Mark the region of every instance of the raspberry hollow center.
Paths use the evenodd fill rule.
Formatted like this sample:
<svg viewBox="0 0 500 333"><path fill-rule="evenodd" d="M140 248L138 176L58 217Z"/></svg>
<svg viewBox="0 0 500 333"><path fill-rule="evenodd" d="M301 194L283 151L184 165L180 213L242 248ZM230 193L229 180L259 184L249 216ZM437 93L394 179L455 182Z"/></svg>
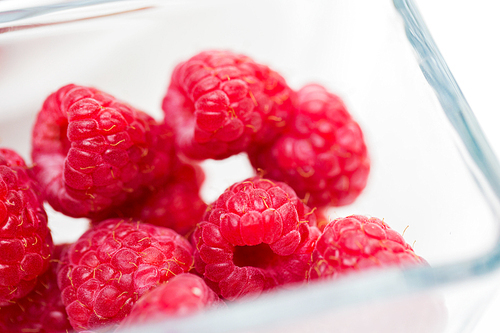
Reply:
<svg viewBox="0 0 500 333"><path fill-rule="evenodd" d="M281 257L274 253L268 244L262 243L254 246L235 246L233 257L233 261L236 266L241 267L247 267L249 266L264 269L268 269L269 267L273 267L273 263L274 263Z"/></svg>

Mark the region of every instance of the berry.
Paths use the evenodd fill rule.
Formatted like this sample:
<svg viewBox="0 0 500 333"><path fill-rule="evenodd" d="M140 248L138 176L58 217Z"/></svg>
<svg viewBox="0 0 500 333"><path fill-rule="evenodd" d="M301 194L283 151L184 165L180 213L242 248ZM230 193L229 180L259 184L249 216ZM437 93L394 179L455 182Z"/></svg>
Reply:
<svg viewBox="0 0 500 333"><path fill-rule="evenodd" d="M115 217L131 217L142 221L142 222L164 227L170 228L182 235L186 235L192 232L198 222L200 222L207 205L201 198L199 194L201 184L203 183L205 176L202 169L198 165L192 164L181 164L175 168L171 176L165 184L155 188L151 191L144 194L143 198L132 203L128 203L117 208L112 213L100 219ZM93 220L94 224L98 223L98 220Z"/></svg>
<svg viewBox="0 0 500 333"><path fill-rule="evenodd" d="M207 205L201 198L199 194L201 185L204 179L204 174L202 169L198 166L185 164L173 173L173 177L168 181L164 187L154 192L152 196L148 197L143 207L135 212L138 212L131 216L137 216L145 222L170 228L182 235L186 235L193 231L197 223L200 222Z"/></svg>
<svg viewBox="0 0 500 333"><path fill-rule="evenodd" d="M249 151L249 157L255 169L262 169L266 177L290 184L299 196L304 199L310 207L339 206L350 204L355 200L366 185L370 167L367 150L360 127L352 118L341 99L337 96L328 92L325 88L319 85L307 85L297 92L299 106L297 113L293 120L289 121L286 132L270 145L253 146Z"/></svg>
<svg viewBox="0 0 500 333"><path fill-rule="evenodd" d="M20 333L27 332L50 333L65 333L73 329L72 328L67 318L66 311L61 299L61 294L57 284L56 268L60 258L60 254L67 245L59 245L55 247L50 266L44 274L40 276L35 287L27 296L6 307L0 308L0 331L5 332Z"/></svg>
<svg viewBox="0 0 500 333"><path fill-rule="evenodd" d="M32 177L32 172L26 165L23 159L14 151L7 149L0 149L0 308L26 295L34 288L37 282L37 277L48 269L50 257L53 250L53 242L47 223L47 216L40 198L38 185Z"/></svg>
<svg viewBox="0 0 500 333"><path fill-rule="evenodd" d="M136 324L143 323L154 320L159 320L171 317L180 317L190 315L203 309L214 307L225 307L224 303L207 285L201 278L193 274L186 273L175 276L166 283L155 288L145 294L136 302L127 318L122 323L119 327L125 327L131 324Z"/></svg>
<svg viewBox="0 0 500 333"><path fill-rule="evenodd" d="M410 245L406 243L401 235L392 229L383 221L377 218L358 215L353 215L345 218L339 218L334 220L327 225L317 242L313 254L313 261L310 271L310 279L335 278L341 275L367 269L394 265L401 266L416 264L426 264L424 259L416 255Z"/></svg>
<svg viewBox="0 0 500 333"><path fill-rule="evenodd" d="M314 244L320 233L315 226L315 215L297 197L291 188L286 184L256 177L232 185L212 204L208 206L203 222L199 223L193 234L192 242L195 247L195 267L213 289L226 300L232 300L249 294L258 295L264 291L286 284L305 281Z"/></svg>
<svg viewBox="0 0 500 333"><path fill-rule="evenodd" d="M314 212L316 217L318 230L319 229L322 232L326 226L330 221L328 214L325 208L319 208L321 209L316 209Z"/></svg>
<svg viewBox="0 0 500 333"><path fill-rule="evenodd" d="M185 154L188 158L200 160L209 158L216 159L223 159L246 150L251 141L256 142L268 141L281 132L289 116L295 108L295 94L287 85L284 79L276 72L265 66L255 62L247 56L226 51L204 51L177 66L174 70L168 90L163 101L162 107L165 113L165 121L176 130L176 145L181 153Z"/></svg>
<svg viewBox="0 0 500 333"><path fill-rule="evenodd" d="M46 99L34 125L32 141L32 156L35 163L35 173L44 190L44 195L54 209L73 217L91 217L140 195L144 187L157 183L168 175L173 159L173 138L166 125L160 125L150 116L96 89L71 84L61 88Z"/></svg>
<svg viewBox="0 0 500 333"><path fill-rule="evenodd" d="M170 229L119 219L110 219L89 230L81 236L79 240L70 246L58 268L58 283L70 322L73 328L80 331L115 324L128 315L134 303L146 292L176 275L189 271L193 262L192 248L188 241Z"/></svg>

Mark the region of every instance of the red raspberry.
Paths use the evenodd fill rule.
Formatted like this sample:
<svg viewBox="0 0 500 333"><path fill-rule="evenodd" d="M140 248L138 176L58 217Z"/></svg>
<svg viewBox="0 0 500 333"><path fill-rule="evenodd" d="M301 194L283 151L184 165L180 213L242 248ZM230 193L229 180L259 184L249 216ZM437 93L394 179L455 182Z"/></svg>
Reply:
<svg viewBox="0 0 500 333"><path fill-rule="evenodd" d="M367 150L360 127L352 118L340 98L328 92L321 85L307 85L297 93L299 105L297 114L294 119L290 121L285 133L270 145L252 147L248 154L253 166L258 169L263 169L266 177L285 182L293 187L299 197L304 198L310 207L321 207L329 205L340 206L352 203L365 187L370 167Z"/></svg>
<svg viewBox="0 0 500 333"><path fill-rule="evenodd" d="M199 194L200 188L205 178L203 171L198 165L190 164L183 164L176 167L168 181L163 186L155 188L152 192L145 193L143 198L132 203L128 203L116 209L110 214L100 220L113 217L131 217L150 224L170 228L182 235L186 235L193 231L197 223L200 222L207 205L201 198ZM94 220L94 224L98 223L98 220Z"/></svg>
<svg viewBox="0 0 500 333"><path fill-rule="evenodd" d="M37 282L37 277L48 269L50 257L53 250L53 244L50 231L47 225L47 216L43 206L43 202L39 198L39 191L38 184L30 177L32 174L21 157L14 151L7 149L0 149L0 306L5 306L26 295L34 288Z"/></svg>
<svg viewBox="0 0 500 333"><path fill-rule="evenodd" d="M156 183L168 174L173 157L173 139L165 125L159 126L152 117L127 105L96 89L78 86L71 84L63 87L48 97L39 113L33 130L32 151L36 175L44 189L46 198L53 208L73 217L90 217L139 195L143 187Z"/></svg>
<svg viewBox="0 0 500 333"><path fill-rule="evenodd" d="M235 184L228 188L213 204L208 207L203 222L199 223L193 234L192 243L196 246L195 255L195 267L199 273L203 275L209 285L225 299L230 300L249 294L257 295L264 291L284 284L305 281L314 244L320 233L315 226L315 215L297 197L291 188L286 184L256 177Z"/></svg>
<svg viewBox="0 0 500 333"><path fill-rule="evenodd" d="M223 159L246 150L251 141L258 142L270 140L281 132L290 114L295 108L295 94L287 85L284 79L276 72L263 65L256 63L246 56L225 51L205 51L178 65L174 70L169 87L162 106L165 113L165 119L176 131L176 143L180 151L190 158L199 160L208 158Z"/></svg>
<svg viewBox="0 0 500 333"><path fill-rule="evenodd" d="M155 288L144 295L136 302L127 318L122 323L119 327L125 327L134 324L146 323L148 321L164 319L170 317L178 317L190 315L203 309L214 307L225 307L224 303L206 284L201 278L193 274L186 273L175 276L166 283Z"/></svg>
<svg viewBox="0 0 500 333"><path fill-rule="evenodd" d="M70 246L58 269L58 284L62 292L62 298L72 327L79 331L117 323L128 315L133 305L145 292L179 274L189 271L193 263L192 248L188 241L170 229L132 221L128 222L120 219L110 219L84 233L79 240Z"/></svg>
<svg viewBox="0 0 500 333"><path fill-rule="evenodd" d="M44 274L40 276L34 289L28 295L23 298L18 300L14 304L0 308L0 331L5 332L16 332L65 333L73 329L72 328L67 318L66 311L61 299L61 293L57 285L56 267L60 257L61 251L68 245L59 245L55 247L50 267Z"/></svg>
<svg viewBox="0 0 500 333"><path fill-rule="evenodd" d="M340 275L366 269L396 265L401 266L415 264L427 264L424 259L416 255L410 245L406 243L401 235L392 229L380 219L376 218L357 215L353 215L348 217L335 219L327 225L317 242L313 254L313 261L310 271L310 279L329 278L335 278Z"/></svg>
<svg viewBox="0 0 500 333"><path fill-rule="evenodd" d="M322 208L314 210L315 216L316 216L317 224L318 229L322 232L326 226L327 225L331 222L330 221L329 217L325 208Z"/></svg>

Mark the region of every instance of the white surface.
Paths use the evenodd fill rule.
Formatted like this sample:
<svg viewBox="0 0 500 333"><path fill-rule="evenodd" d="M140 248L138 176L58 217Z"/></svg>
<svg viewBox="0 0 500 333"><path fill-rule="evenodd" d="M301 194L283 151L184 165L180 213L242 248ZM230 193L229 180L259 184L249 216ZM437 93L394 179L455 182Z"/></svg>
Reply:
<svg viewBox="0 0 500 333"><path fill-rule="evenodd" d="M490 143L496 155L500 157L500 133L498 129L500 122L500 105L497 100L500 89L500 45L498 41L500 37L500 21L498 17L500 13L500 3L495 0L415 0L420 11L435 41L476 116ZM500 292L492 296L492 301L475 328L474 333L499 332L500 328L498 317L500 310Z"/></svg>

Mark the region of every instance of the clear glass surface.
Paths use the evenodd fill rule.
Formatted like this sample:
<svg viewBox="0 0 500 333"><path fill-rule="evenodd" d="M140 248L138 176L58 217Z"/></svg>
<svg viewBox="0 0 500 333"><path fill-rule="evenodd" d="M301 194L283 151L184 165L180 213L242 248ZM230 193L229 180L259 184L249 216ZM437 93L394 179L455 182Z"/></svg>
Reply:
<svg viewBox="0 0 500 333"><path fill-rule="evenodd" d="M403 0L355 1L222 1L69 1L23 6L22 13L8 1L0 5L0 145L16 149L29 161L32 123L46 96L67 83L95 86L161 119L161 101L169 82L169 76L175 64L205 49L228 49L246 54L280 72L292 88L297 89L309 82L318 82L343 98L351 112L363 128L372 161L372 168L367 188L353 205L328 210L330 218L358 213L382 218L414 246L415 252L427 260L431 266L415 269L374 271L335 281L321 282L271 293L256 300L237 302L224 310L202 313L187 319L166 321L128 330L132 332L256 332L391 332L469 332L499 283L500 244L499 240L500 168L471 111L412 2ZM253 174L244 154L222 161L202 162L208 177L201 194L210 203L229 185ZM87 227L87 220L67 218L47 207L54 238L57 242L73 242Z"/></svg>

